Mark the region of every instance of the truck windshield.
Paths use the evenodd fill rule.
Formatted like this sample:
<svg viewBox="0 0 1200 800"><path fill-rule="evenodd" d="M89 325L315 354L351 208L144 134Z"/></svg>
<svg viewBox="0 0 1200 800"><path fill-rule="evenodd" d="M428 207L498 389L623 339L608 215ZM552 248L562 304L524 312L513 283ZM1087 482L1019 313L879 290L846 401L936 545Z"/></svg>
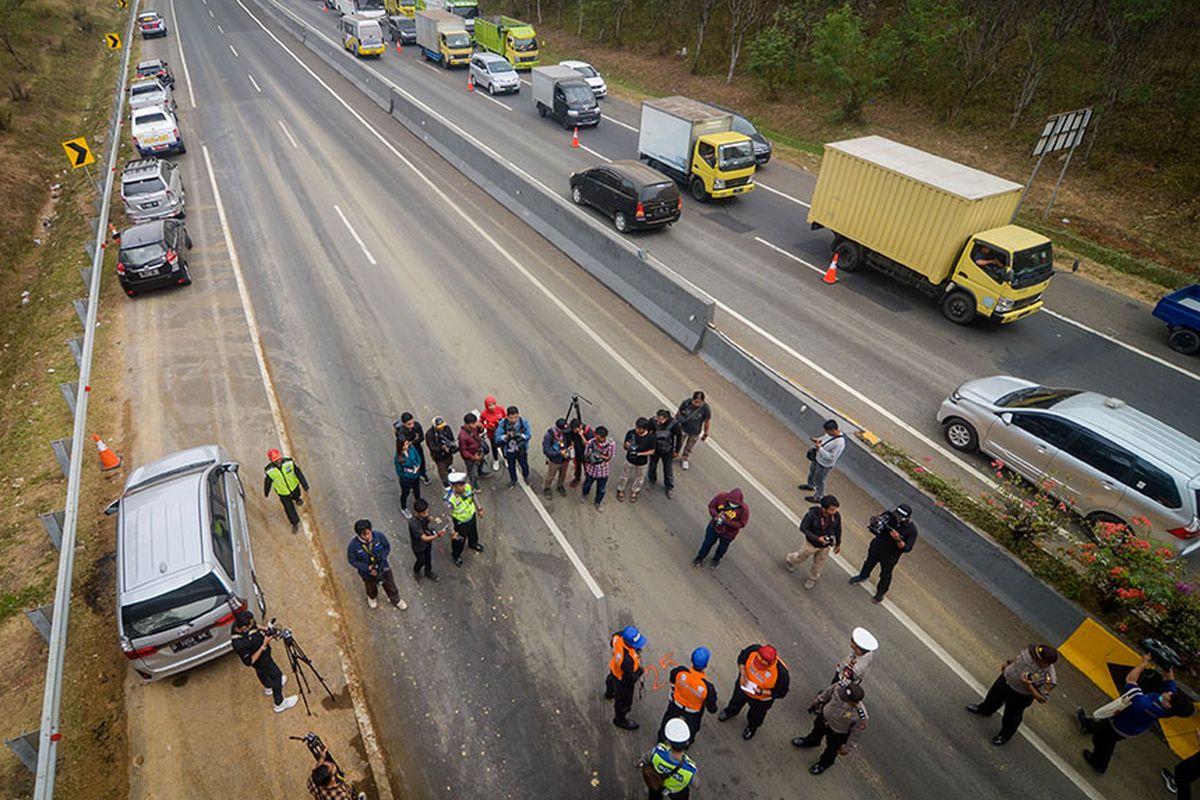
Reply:
<svg viewBox="0 0 1200 800"><path fill-rule="evenodd" d="M383 0L358 0L357 6L359 11L362 12L384 11L384 5Z"/></svg>
<svg viewBox="0 0 1200 800"><path fill-rule="evenodd" d="M562 87L567 106L571 108L589 108L596 105L594 92L587 86L570 85Z"/></svg>
<svg viewBox="0 0 1200 800"><path fill-rule="evenodd" d="M528 38L512 38L512 43L513 49L518 52L529 52L537 49L537 43L536 38L530 37Z"/></svg>
<svg viewBox="0 0 1200 800"><path fill-rule="evenodd" d="M751 142L747 141L723 145L720 148L719 163L721 171L736 170L745 168L755 164L755 159Z"/></svg>
<svg viewBox="0 0 1200 800"><path fill-rule="evenodd" d="M456 33L448 34L445 36L447 47L457 49L468 48L470 45L470 40L467 34L465 33Z"/></svg>
<svg viewBox="0 0 1200 800"><path fill-rule="evenodd" d="M1050 272L1053 266L1052 255L1052 245L1048 242L1043 245L1016 252L1013 258L1013 279L1014 285L1032 277L1034 282Z"/></svg>
<svg viewBox="0 0 1200 800"><path fill-rule="evenodd" d="M477 6L457 6L450 9L454 14L468 20L478 18L479 11Z"/></svg>

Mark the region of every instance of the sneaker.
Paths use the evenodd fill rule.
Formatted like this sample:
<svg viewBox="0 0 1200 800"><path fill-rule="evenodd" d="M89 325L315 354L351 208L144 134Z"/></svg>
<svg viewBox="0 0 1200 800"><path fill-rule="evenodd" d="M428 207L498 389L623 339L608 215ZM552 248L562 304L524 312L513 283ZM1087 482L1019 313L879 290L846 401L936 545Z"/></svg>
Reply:
<svg viewBox="0 0 1200 800"><path fill-rule="evenodd" d="M597 503L593 505L597 513L604 513L604 508L602 503Z"/></svg>
<svg viewBox="0 0 1200 800"><path fill-rule="evenodd" d="M422 578L422 573L418 570L419 571L414 571L413 576L414 574L414 579L418 582L420 582Z"/></svg>
<svg viewBox="0 0 1200 800"><path fill-rule="evenodd" d="M995 746L1002 746L1008 742L1008 738L1001 735L997 735L991 738L990 743Z"/></svg>
<svg viewBox="0 0 1200 800"><path fill-rule="evenodd" d="M549 487L545 487L543 491L544 498L548 500L552 498L552 492Z"/></svg>
<svg viewBox="0 0 1200 800"><path fill-rule="evenodd" d="M431 571L425 574L424 576L433 582L438 582L439 578L437 573Z"/></svg>
<svg viewBox="0 0 1200 800"><path fill-rule="evenodd" d="M1093 770L1098 774L1103 775L1106 770L1098 768L1093 761L1093 752L1090 750L1083 750L1082 753L1084 759Z"/></svg>
<svg viewBox="0 0 1200 800"><path fill-rule="evenodd" d="M1160 774L1169 793L1173 794L1177 794L1177 787L1175 777L1173 771L1168 768L1162 768Z"/></svg>
<svg viewBox="0 0 1200 800"><path fill-rule="evenodd" d="M294 522L296 523L292 523L291 528L293 533L297 533L299 528L299 522Z"/></svg>
<svg viewBox="0 0 1200 800"><path fill-rule="evenodd" d="M810 491L808 492L814 491L814 486L810 484L800 484L797 489L804 491Z"/></svg>
<svg viewBox="0 0 1200 800"><path fill-rule="evenodd" d="M631 503L635 503L638 501L639 493L634 491L630 496L629 501Z"/></svg>
<svg viewBox="0 0 1200 800"><path fill-rule="evenodd" d="M484 552L485 548L482 544L469 545L471 549L478 552Z"/></svg>
<svg viewBox="0 0 1200 800"><path fill-rule="evenodd" d="M719 713L717 718L719 722L723 722L728 720L731 716L726 709L722 709Z"/></svg>
<svg viewBox="0 0 1200 800"><path fill-rule="evenodd" d="M625 494L623 490L617 490L617 498L618 502L624 502L625 498Z"/></svg>
<svg viewBox="0 0 1200 800"><path fill-rule="evenodd" d="M742 731L742 736L743 740L749 740L753 738L755 734L756 730L755 728L748 726Z"/></svg>
<svg viewBox="0 0 1200 800"><path fill-rule="evenodd" d="M714 559L710 565L710 569L714 571L720 568L720 560Z"/></svg>
<svg viewBox="0 0 1200 800"><path fill-rule="evenodd" d="M814 504L818 504L821 502L821 498L815 495L810 495L803 498L807 501Z"/></svg>
<svg viewBox="0 0 1200 800"><path fill-rule="evenodd" d="M689 460L685 458L681 460L681 468L685 471L690 470L690 465Z"/></svg>
<svg viewBox="0 0 1200 800"><path fill-rule="evenodd" d="M567 494L566 488L562 485L557 485L557 492L562 496L566 496Z"/></svg>
<svg viewBox="0 0 1200 800"><path fill-rule="evenodd" d="M636 721L625 719L617 720L619 719L613 719L613 724L618 727L627 730L636 730L641 726Z"/></svg>
<svg viewBox="0 0 1200 800"><path fill-rule="evenodd" d="M411 520L413 517L412 513L406 509L402 510L402 514L406 520Z"/></svg>
<svg viewBox="0 0 1200 800"><path fill-rule="evenodd" d="M286 697L282 703L274 706L274 713L281 713L291 708L297 704L299 700L298 695L291 695L293 696Z"/></svg>
<svg viewBox="0 0 1200 800"><path fill-rule="evenodd" d="M491 467L492 473L498 472L500 465L500 461L493 461Z"/></svg>
<svg viewBox="0 0 1200 800"><path fill-rule="evenodd" d="M1092 732L1092 721L1087 715L1082 707L1076 709L1075 714L1081 734L1088 734Z"/></svg>
<svg viewBox="0 0 1200 800"><path fill-rule="evenodd" d="M695 568L699 568L703 566L704 560L703 558L696 558L691 562L691 566Z"/></svg>
<svg viewBox="0 0 1200 800"><path fill-rule="evenodd" d="M431 483L430 479L427 475L423 475L419 477L421 477L421 481L427 485Z"/></svg>
<svg viewBox="0 0 1200 800"><path fill-rule="evenodd" d="M810 748L816 746L816 742L812 742L806 737L797 737L792 739L792 745L799 748Z"/></svg>
<svg viewBox="0 0 1200 800"><path fill-rule="evenodd" d="M269 687L264 688L264 695L269 696L273 695L273 690ZM281 687L285 686L288 681L288 675L282 675Z"/></svg>
<svg viewBox="0 0 1200 800"><path fill-rule="evenodd" d="M514 488L517 484L517 480L509 480L511 481L507 484L507 488L510 489Z"/></svg>
<svg viewBox="0 0 1200 800"><path fill-rule="evenodd" d="M865 581L868 577L861 575L855 575L849 579L848 583L853 584L857 584Z"/></svg>
<svg viewBox="0 0 1200 800"><path fill-rule="evenodd" d="M586 503L588 499L587 495L581 495L579 499L580 504L581 503Z"/></svg>
<svg viewBox="0 0 1200 800"><path fill-rule="evenodd" d="M665 491L665 495L667 499L672 499L673 493L673 489L666 489Z"/></svg>
<svg viewBox="0 0 1200 800"><path fill-rule="evenodd" d="M970 713L983 716L991 716L987 714L984 714L982 710L980 705L975 703L965 705L965 709Z"/></svg>
<svg viewBox="0 0 1200 800"><path fill-rule="evenodd" d="M785 557L784 562L785 569L790 573L794 573L796 570L795 566Z"/></svg>
<svg viewBox="0 0 1200 800"><path fill-rule="evenodd" d="M827 768L826 766L819 762L818 762L809 767L809 773L813 775L819 775L823 773Z"/></svg>
<svg viewBox="0 0 1200 800"><path fill-rule="evenodd" d="M395 604L394 602L392 606L400 610L407 610L408 604L401 598Z"/></svg>
<svg viewBox="0 0 1200 800"><path fill-rule="evenodd" d="M877 605L882 603L885 597L881 594L877 594L872 598L872 602Z"/></svg>
<svg viewBox="0 0 1200 800"><path fill-rule="evenodd" d="M803 586L804 589L809 590L813 589L817 583L816 579L809 577L804 581Z"/></svg>
<svg viewBox="0 0 1200 800"><path fill-rule="evenodd" d="M378 603L377 599L368 597L367 600L368 605L371 609L375 609L378 607Z"/></svg>
<svg viewBox="0 0 1200 800"><path fill-rule="evenodd" d="M460 557L453 557L453 561L456 566L461 567L463 566L463 559Z"/></svg>

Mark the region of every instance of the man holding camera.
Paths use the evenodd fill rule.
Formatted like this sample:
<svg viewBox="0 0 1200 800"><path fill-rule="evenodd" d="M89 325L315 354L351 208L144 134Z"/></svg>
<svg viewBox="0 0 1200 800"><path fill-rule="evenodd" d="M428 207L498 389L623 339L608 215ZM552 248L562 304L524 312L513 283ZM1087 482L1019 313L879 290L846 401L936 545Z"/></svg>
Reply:
<svg viewBox="0 0 1200 800"><path fill-rule="evenodd" d="M406 602L400 597L388 560L390 544L382 532L373 531L370 520L362 519L356 521L354 526L355 536L347 546L347 557L349 564L357 570L364 584L369 607L373 609L378 607L377 597L379 584L382 584L391 604L401 610L408 608Z"/></svg>
<svg viewBox="0 0 1200 800"><path fill-rule="evenodd" d="M562 497L566 495L565 483L571 459L567 419L559 418L554 425L545 432L542 442L542 451L546 461L546 471L543 486L543 494L546 499L551 499L551 492L557 479L557 490Z"/></svg>
<svg viewBox="0 0 1200 800"><path fill-rule="evenodd" d="M868 527L873 536L866 558L858 574L849 579L849 583L856 584L868 580L876 566L880 566L880 576L873 601L877 604L881 603L890 586L893 572L901 556L914 548L918 535L917 528L911 519L912 511L908 504L900 504L896 509L884 512L870 520Z"/></svg>
<svg viewBox="0 0 1200 800"><path fill-rule="evenodd" d="M494 441L497 451L504 453L510 479L509 488L515 487L517 483L516 471L519 464L523 479L527 483L529 477L528 454L528 444L532 437L530 425L521 415L517 406L509 406L506 410L506 416L497 426Z"/></svg>
<svg viewBox="0 0 1200 800"><path fill-rule="evenodd" d="M283 694L283 686L287 679L274 661L270 651L270 642L277 636L275 632L258 628L255 624L253 612L242 610L236 614L232 629L231 641L233 650L246 665L252 667L266 694L272 696L275 713L281 713L296 705L299 699L297 694L285 698Z"/></svg>
<svg viewBox="0 0 1200 800"><path fill-rule="evenodd" d="M1058 683L1054 665L1059 658L1056 648L1048 644L1032 644L1002 665L1000 673L990 688L982 703L967 704L967 712L990 718L1002 705L1004 709L1000 731L990 740L993 745L1002 746L1016 733L1022 721L1025 710L1035 702L1047 703L1051 692Z"/></svg>
<svg viewBox="0 0 1200 800"><path fill-rule="evenodd" d="M663 475L663 482L666 498L671 499L674 487L674 460L678 457L683 441L683 435L679 423L667 409L659 409L652 421L651 431L655 448L649 460L646 482L652 485L657 481L657 466L661 462Z"/></svg>
<svg viewBox="0 0 1200 800"><path fill-rule="evenodd" d="M429 449L430 456L436 466L443 487L449 487L448 476L450 472L454 455L459 450L455 434L442 416L436 416L432 421L431 427L426 433L426 444Z"/></svg>
<svg viewBox="0 0 1200 800"><path fill-rule="evenodd" d="M785 554L785 567L790 572L794 572L797 565L812 557L812 562L808 576L803 585L805 589L813 589L831 553L840 554L842 531L838 498L832 495L823 496L818 505L810 508L801 521L799 528L804 538L799 550Z"/></svg>
<svg viewBox="0 0 1200 800"><path fill-rule="evenodd" d="M327 747L322 747L316 765L313 769L307 782L307 790L315 800L365 800L367 794L356 791L353 785L345 779L336 763L329 754Z"/></svg>

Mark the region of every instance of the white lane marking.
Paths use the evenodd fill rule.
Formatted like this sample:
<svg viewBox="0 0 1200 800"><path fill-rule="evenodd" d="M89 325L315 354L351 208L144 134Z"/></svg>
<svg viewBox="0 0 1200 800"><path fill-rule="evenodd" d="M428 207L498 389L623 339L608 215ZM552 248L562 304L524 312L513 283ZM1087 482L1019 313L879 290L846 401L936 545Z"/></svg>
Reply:
<svg viewBox="0 0 1200 800"><path fill-rule="evenodd" d="M435 67L431 64L427 62L422 62L422 65L431 70L440 74L444 72L444 68Z"/></svg>
<svg viewBox="0 0 1200 800"><path fill-rule="evenodd" d="M294 149L298 149L298 144L289 131L282 120L277 120L279 126Z"/></svg>
<svg viewBox="0 0 1200 800"><path fill-rule="evenodd" d="M520 485L523 491L566 554L569 560L584 580L596 600L601 600L605 595L559 527L550 515L539 498L527 482L522 481Z"/></svg>
<svg viewBox="0 0 1200 800"><path fill-rule="evenodd" d="M1142 350L1134 346L1121 341L1110 335L1097 330L1066 316L1051 310L1044 306L1041 311L1068 324L1087 332L1181 374L1194 380L1200 381L1200 374L1194 373L1161 357Z"/></svg>
<svg viewBox="0 0 1200 800"><path fill-rule="evenodd" d="M532 86L531 82L527 79L523 78L519 78L521 82L528 86Z"/></svg>
<svg viewBox="0 0 1200 800"><path fill-rule="evenodd" d="M184 54L181 36L175 13L175 7L174 0L170 0L170 8L172 20L172 26L175 33L175 39L179 54L185 80L187 86L190 105L193 109L196 108L196 99L190 78L190 74Z"/></svg>
<svg viewBox="0 0 1200 800"><path fill-rule="evenodd" d="M223 35L225 32L220 24L217 24L218 31Z"/></svg>
<svg viewBox="0 0 1200 800"><path fill-rule="evenodd" d="M580 144L580 149L584 150L589 153L601 159L606 162L611 162L612 159L586 146L587 145Z"/></svg>
<svg viewBox="0 0 1200 800"><path fill-rule="evenodd" d="M240 57L237 51L232 44L229 44L228 47L235 57Z"/></svg>
<svg viewBox="0 0 1200 800"><path fill-rule="evenodd" d="M639 129L620 120L612 116L605 116L601 118L605 121L612 123L636 133L640 130Z"/></svg>
<svg viewBox="0 0 1200 800"><path fill-rule="evenodd" d="M248 9L241 0L236 1L258 26L361 124L369 132L436 195L440 198L443 206L453 211L516 270L520 273L604 352L661 403L672 402L562 300L498 242L490 233L443 191L442 187L423 172L306 65ZM981 696L985 693L982 684L913 620L886 599L880 606L890 613L968 686ZM1091 800L1104 800L1103 796L1094 790L1074 768L1063 760L1026 726L1022 726L1021 734L1079 789ZM739 462L710 438L709 442L714 451L751 486L759 492L794 526L799 526L799 517L759 481ZM848 575L857 572L838 554L833 558Z"/></svg>
<svg viewBox="0 0 1200 800"><path fill-rule="evenodd" d="M211 9L208 9L208 13L211 19L216 17Z"/></svg>
<svg viewBox="0 0 1200 800"><path fill-rule="evenodd" d="M823 275L824 271L819 267L760 237L755 236L755 241L796 262L818 273Z"/></svg>
<svg viewBox="0 0 1200 800"><path fill-rule="evenodd" d="M270 376L259 329L221 198L207 145L201 146L224 239L237 285L242 307L252 342L260 377L271 411L278 440L290 453L295 451L289 436L277 392ZM349 690L356 719L372 772L377 776L377 787L381 800L392 800L390 786L384 778L386 769L376 735L367 710L363 691L353 665L340 644L336 644L338 658ZM307 514L303 514L300 519L304 534L309 544L310 558L318 575L323 579L326 573L321 564L320 547L309 524ZM335 643L344 638L339 616L334 608L327 608L326 614L335 630Z"/></svg>
<svg viewBox="0 0 1200 800"><path fill-rule="evenodd" d="M361 238L338 205L334 204L335 211L341 219L343 223L359 246L371 265L376 265L377 263L375 259L369 251Z"/></svg>
<svg viewBox="0 0 1200 800"><path fill-rule="evenodd" d="M491 96L489 92L476 86L473 92L486 100L493 102L508 111L514 110L510 106Z"/></svg>
<svg viewBox="0 0 1200 800"><path fill-rule="evenodd" d="M764 189L770 192L806 208L811 208L811 205L779 190L773 188L757 180L755 182L758 188Z"/></svg>
<svg viewBox="0 0 1200 800"><path fill-rule="evenodd" d="M247 76L250 81L258 93L262 93L262 90L253 77L253 76L248 74Z"/></svg>

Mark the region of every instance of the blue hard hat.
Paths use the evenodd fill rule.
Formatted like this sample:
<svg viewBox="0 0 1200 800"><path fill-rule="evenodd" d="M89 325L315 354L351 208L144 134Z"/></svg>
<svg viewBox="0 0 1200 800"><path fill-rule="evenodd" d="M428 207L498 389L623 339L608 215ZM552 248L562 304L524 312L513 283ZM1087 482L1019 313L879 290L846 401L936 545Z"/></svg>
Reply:
<svg viewBox="0 0 1200 800"><path fill-rule="evenodd" d="M706 647L702 646L696 648L691 655L691 662L694 668L703 670L706 669L711 657L711 651Z"/></svg>
<svg viewBox="0 0 1200 800"><path fill-rule="evenodd" d="M644 637L636 626L631 625L625 627L622 631L622 637L627 644L632 647L639 650L643 648L646 642L646 638Z"/></svg>

